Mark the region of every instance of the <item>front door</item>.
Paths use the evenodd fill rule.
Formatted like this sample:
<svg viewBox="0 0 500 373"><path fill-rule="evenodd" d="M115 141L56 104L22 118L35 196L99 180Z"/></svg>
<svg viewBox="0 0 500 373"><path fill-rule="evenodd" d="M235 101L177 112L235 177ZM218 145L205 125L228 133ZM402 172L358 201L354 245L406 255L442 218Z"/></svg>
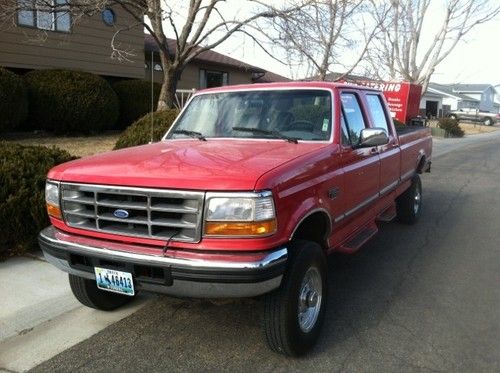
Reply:
<svg viewBox="0 0 500 373"><path fill-rule="evenodd" d="M359 212L366 206L378 198L379 187L380 162L377 148L356 148L360 138L361 130L368 127L368 118L362 109L361 98L357 92L346 90L341 92L341 108L342 162L344 172L345 184L344 212L340 218L345 218L356 215Z"/></svg>

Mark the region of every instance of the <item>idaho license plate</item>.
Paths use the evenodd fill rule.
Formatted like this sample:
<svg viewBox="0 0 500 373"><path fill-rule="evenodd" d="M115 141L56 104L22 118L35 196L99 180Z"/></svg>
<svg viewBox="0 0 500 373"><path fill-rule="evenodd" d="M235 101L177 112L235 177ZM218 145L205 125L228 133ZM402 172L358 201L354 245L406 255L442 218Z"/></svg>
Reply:
<svg viewBox="0 0 500 373"><path fill-rule="evenodd" d="M135 294L132 274L131 273L108 269L103 268L95 267L95 272L97 287L100 289L108 291L127 295L132 296Z"/></svg>

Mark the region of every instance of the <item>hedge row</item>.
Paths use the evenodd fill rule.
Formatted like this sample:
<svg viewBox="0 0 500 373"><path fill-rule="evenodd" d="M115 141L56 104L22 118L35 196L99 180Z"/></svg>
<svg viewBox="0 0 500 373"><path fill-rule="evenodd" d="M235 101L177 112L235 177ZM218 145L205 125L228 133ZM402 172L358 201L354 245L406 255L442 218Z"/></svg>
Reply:
<svg viewBox="0 0 500 373"><path fill-rule="evenodd" d="M113 83L112 88L117 94L120 106L120 115L116 127L122 129L130 125L135 121L151 111L151 83L143 80L126 80ZM158 83L154 83L153 88L153 98L154 110L156 110L158 99L160 92L162 86Z"/></svg>
<svg viewBox="0 0 500 373"><path fill-rule="evenodd" d="M151 83L143 80L129 80L117 82L112 86L102 77L89 73L79 71L59 70L40 70L32 71L21 77L0 67L0 132L23 129L34 130L44 130L58 134L89 134L98 133L108 129L121 129L125 128L151 110ZM154 83L154 90L153 103L157 102L161 87L159 83Z"/></svg>
<svg viewBox="0 0 500 373"><path fill-rule="evenodd" d="M25 122L28 112L28 104L27 93L22 78L11 72L0 67L0 132L8 130L14 130L19 128L19 126Z"/></svg>
<svg viewBox="0 0 500 373"><path fill-rule="evenodd" d="M0 259L23 252L36 246L36 239L38 232L49 224L45 208L44 189L47 171L54 166L74 158L65 151L55 148L49 148L41 146L24 146L14 143L0 142L0 220L2 224L0 231Z"/></svg>
<svg viewBox="0 0 500 373"><path fill-rule="evenodd" d="M25 81L27 86L30 105L30 114L28 120L30 127L34 129L43 129L59 134L74 133L93 134L113 127L118 117L119 111L119 103L116 95L108 83L101 77L85 72L62 70L35 70L25 75Z"/></svg>

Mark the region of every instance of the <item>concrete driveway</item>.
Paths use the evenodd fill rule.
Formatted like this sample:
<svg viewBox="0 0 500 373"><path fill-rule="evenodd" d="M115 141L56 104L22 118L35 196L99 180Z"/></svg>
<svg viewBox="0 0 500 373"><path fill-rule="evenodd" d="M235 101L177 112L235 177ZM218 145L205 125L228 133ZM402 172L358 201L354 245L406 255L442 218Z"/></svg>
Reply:
<svg viewBox="0 0 500 373"><path fill-rule="evenodd" d="M309 355L300 359L288 359L270 352L266 347L260 327L260 301L248 300L216 305L208 302L179 300L162 297L156 298L130 316L108 327L94 336L63 352L35 368L35 372L59 371L100 372L135 371L338 371L500 371L500 238L498 234L500 223L500 136L495 135L472 142L458 150L451 146L434 161L432 174L423 176L424 206L422 220L416 225L411 227L393 223L381 225L380 233L357 254L351 257L331 257L329 276L330 294L325 326L317 348Z"/></svg>

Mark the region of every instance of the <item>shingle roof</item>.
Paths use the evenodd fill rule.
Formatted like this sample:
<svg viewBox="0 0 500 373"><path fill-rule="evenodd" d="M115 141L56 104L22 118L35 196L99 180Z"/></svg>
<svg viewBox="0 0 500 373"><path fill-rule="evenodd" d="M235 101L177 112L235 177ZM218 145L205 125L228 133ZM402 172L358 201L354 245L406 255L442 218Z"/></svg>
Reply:
<svg viewBox="0 0 500 373"><path fill-rule="evenodd" d="M247 64L243 62L222 54L211 50L203 52L194 59L196 61L227 66L236 68L242 70L253 72L262 73L266 73L266 70ZM145 43L144 47L146 52L158 52L159 48L156 42L152 36L148 34L145 34ZM175 51L176 47L176 41L173 39L167 39L167 43L170 50Z"/></svg>
<svg viewBox="0 0 500 373"><path fill-rule="evenodd" d="M471 93L481 93L488 89L488 88L492 86L491 84L453 84L453 89L455 92L459 92L466 93L466 92Z"/></svg>
<svg viewBox="0 0 500 373"><path fill-rule="evenodd" d="M429 83L429 88L443 93L447 95L453 96L462 99L462 100L473 101L479 102L480 101L471 97L460 93L454 90L455 85L451 84L452 85L446 85L434 83L430 82L432 83Z"/></svg>
<svg viewBox="0 0 500 373"><path fill-rule="evenodd" d="M272 72L267 71L263 74L258 74L260 75L251 80L255 83L265 83L280 82L284 82L291 81L293 80L288 78Z"/></svg>

